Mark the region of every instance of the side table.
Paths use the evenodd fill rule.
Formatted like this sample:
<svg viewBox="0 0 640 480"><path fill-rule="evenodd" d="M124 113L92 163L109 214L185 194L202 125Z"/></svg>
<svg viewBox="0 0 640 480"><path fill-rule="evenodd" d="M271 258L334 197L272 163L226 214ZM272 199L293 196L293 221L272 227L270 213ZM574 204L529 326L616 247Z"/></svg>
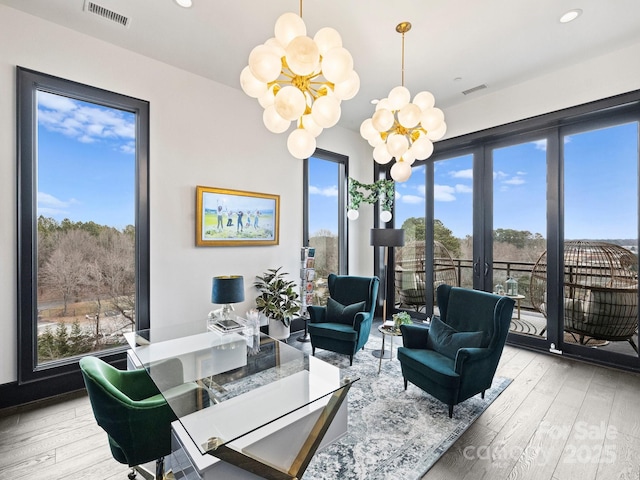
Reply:
<svg viewBox="0 0 640 480"><path fill-rule="evenodd" d="M379 360L379 365L378 374L380 373L381 369L382 360L385 356L385 342L386 336L390 336L390 354L388 358L391 360L393 357L393 338L402 335L400 330L389 326L382 325L378 327L378 331L382 334L382 341L381 354Z"/></svg>

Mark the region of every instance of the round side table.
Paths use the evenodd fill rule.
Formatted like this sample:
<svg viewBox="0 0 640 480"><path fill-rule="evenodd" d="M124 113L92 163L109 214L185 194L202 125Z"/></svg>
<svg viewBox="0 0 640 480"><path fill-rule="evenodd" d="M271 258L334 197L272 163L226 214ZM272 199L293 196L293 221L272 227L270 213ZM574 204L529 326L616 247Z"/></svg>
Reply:
<svg viewBox="0 0 640 480"><path fill-rule="evenodd" d="M385 358L389 358L391 360L393 357L393 338L402 335L400 330L393 327L386 327L382 325L378 327L378 331L382 334L382 347L380 352L381 354L379 358L379 365L378 374L381 370L382 359ZM385 356L385 342L386 336L390 336L390 351L388 357Z"/></svg>

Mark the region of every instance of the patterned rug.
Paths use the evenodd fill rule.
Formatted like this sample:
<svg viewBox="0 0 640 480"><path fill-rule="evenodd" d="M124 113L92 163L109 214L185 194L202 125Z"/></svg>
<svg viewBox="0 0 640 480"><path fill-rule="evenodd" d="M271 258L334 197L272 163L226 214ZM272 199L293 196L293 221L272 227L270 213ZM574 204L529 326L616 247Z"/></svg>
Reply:
<svg viewBox="0 0 640 480"><path fill-rule="evenodd" d="M382 360L382 370L378 376L379 359L372 355L372 351L381 348L381 340L371 336L365 350L357 353L350 368L348 357L317 349L316 357L341 368L349 370L360 379L351 388L348 395L348 433L338 441L317 453L303 476L303 480L403 480L420 479L439 458L510 383L510 379L496 377L490 390L486 392L484 401L477 395L455 407L453 417L449 419L447 406L411 384L404 390L400 365L396 358L396 347L401 341L394 342L394 358Z"/></svg>

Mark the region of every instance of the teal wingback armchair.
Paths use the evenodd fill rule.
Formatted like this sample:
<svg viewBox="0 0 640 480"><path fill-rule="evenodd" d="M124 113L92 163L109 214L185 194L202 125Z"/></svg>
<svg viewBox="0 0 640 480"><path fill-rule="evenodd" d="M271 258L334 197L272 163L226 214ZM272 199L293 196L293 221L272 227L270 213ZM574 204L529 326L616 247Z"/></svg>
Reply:
<svg viewBox="0 0 640 480"><path fill-rule="evenodd" d="M514 299L485 292L444 285L439 285L437 295L440 317L432 320L430 327L410 324L401 326L404 347L398 348L398 359L401 364L405 391L408 383L412 383L449 406L449 417L452 417L454 406L478 393L484 398L484 391L490 387L506 340L513 311Z"/></svg>
<svg viewBox="0 0 640 480"><path fill-rule="evenodd" d="M133 468L128 478L135 478L135 468L147 462L156 461L156 476L161 477L163 469L163 457L171 453L171 444L170 423L177 419L174 413L149 376L144 369L122 371L115 368L96 357L88 356L80 359L80 367L96 421L107 433L110 447L114 459ZM193 409L208 405L209 400L205 390L193 383L182 383L182 365L178 358L166 361L166 367L170 374L166 378L174 377L172 382L183 406L191 403Z"/></svg>
<svg viewBox="0 0 640 480"><path fill-rule="evenodd" d="M312 345L312 354L315 355L316 348L328 350L349 356L351 366L353 362L353 355L367 343L370 332L376 305L379 282L378 277L339 276L331 273L328 277L328 287L330 295L326 307L316 306L308 306L309 318L308 330Z"/></svg>

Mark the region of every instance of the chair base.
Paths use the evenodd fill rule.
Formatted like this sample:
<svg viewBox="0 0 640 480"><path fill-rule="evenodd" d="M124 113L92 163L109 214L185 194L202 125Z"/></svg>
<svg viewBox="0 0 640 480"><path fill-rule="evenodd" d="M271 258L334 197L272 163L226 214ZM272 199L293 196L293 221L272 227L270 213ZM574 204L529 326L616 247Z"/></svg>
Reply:
<svg viewBox="0 0 640 480"><path fill-rule="evenodd" d="M131 467L131 470L128 475L129 480L133 480L137 478L138 473L146 480L172 480L175 478L170 470L165 475L164 466L164 457L156 460L155 469L155 474L149 469L142 465L138 465Z"/></svg>

